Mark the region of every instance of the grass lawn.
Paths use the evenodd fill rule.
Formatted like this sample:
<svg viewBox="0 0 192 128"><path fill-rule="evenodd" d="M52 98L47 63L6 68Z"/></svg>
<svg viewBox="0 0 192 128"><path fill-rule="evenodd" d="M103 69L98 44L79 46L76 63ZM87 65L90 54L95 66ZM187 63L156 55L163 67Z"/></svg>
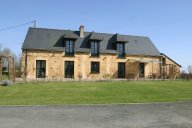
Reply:
<svg viewBox="0 0 192 128"><path fill-rule="evenodd" d="M133 103L156 102L163 102L186 101L192 101L192 81L138 81L140 82L134 81L129 82L54 82L38 83L18 84L14 86L9 86L5 87L0 85L0 105L46 105L79 104L97 104L120 103Z"/></svg>

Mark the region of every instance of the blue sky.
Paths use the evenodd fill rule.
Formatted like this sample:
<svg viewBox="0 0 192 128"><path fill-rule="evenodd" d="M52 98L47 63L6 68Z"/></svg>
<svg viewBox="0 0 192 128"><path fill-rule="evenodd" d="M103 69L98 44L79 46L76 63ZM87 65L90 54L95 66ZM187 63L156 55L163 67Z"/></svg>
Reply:
<svg viewBox="0 0 192 128"><path fill-rule="evenodd" d="M80 25L85 25L85 31L90 31L112 33L126 34L131 35L148 36L160 51L164 53L177 62L182 65L184 70L187 68L187 65L192 65L192 0L93 0L25 0L0 0L0 29L17 25L32 21L37 19L37 27L44 28L52 28L78 30ZM0 31L0 44L4 47L8 47L15 53L18 55L21 53L21 47L26 35L28 28L34 26L32 24L4 31Z"/></svg>

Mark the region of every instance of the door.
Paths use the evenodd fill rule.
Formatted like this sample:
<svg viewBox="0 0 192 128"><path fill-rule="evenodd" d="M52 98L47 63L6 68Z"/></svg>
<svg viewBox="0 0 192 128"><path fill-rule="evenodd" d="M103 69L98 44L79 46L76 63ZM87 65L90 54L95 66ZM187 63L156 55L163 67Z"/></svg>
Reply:
<svg viewBox="0 0 192 128"><path fill-rule="evenodd" d="M65 78L74 78L74 61L65 61Z"/></svg>
<svg viewBox="0 0 192 128"><path fill-rule="evenodd" d="M118 65L118 78L125 78L125 63L119 62Z"/></svg>
<svg viewBox="0 0 192 128"><path fill-rule="evenodd" d="M46 74L46 61L44 60L36 60L36 78L45 78Z"/></svg>
<svg viewBox="0 0 192 128"><path fill-rule="evenodd" d="M143 63L139 63L139 77L142 78L146 75L144 75L145 73L145 64Z"/></svg>

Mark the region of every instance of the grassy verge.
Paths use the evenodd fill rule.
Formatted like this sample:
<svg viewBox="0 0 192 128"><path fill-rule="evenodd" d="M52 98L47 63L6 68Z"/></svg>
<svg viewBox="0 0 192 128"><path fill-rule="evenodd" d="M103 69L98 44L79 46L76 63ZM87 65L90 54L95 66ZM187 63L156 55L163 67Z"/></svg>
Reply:
<svg viewBox="0 0 192 128"><path fill-rule="evenodd" d="M18 84L14 86L10 86L6 87L0 86L0 105L45 105L78 104L97 104L120 103L133 103L156 102L163 102L186 101L192 101L192 81L141 81L137 82L132 80L131 82L56 82L42 83L38 83Z"/></svg>

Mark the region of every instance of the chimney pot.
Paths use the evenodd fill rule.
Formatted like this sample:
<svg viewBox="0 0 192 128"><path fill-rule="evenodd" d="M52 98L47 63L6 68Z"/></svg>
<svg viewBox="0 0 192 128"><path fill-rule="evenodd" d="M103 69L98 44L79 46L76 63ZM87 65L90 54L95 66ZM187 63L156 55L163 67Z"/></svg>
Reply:
<svg viewBox="0 0 192 128"><path fill-rule="evenodd" d="M80 37L84 37L84 26L82 25L79 27Z"/></svg>

